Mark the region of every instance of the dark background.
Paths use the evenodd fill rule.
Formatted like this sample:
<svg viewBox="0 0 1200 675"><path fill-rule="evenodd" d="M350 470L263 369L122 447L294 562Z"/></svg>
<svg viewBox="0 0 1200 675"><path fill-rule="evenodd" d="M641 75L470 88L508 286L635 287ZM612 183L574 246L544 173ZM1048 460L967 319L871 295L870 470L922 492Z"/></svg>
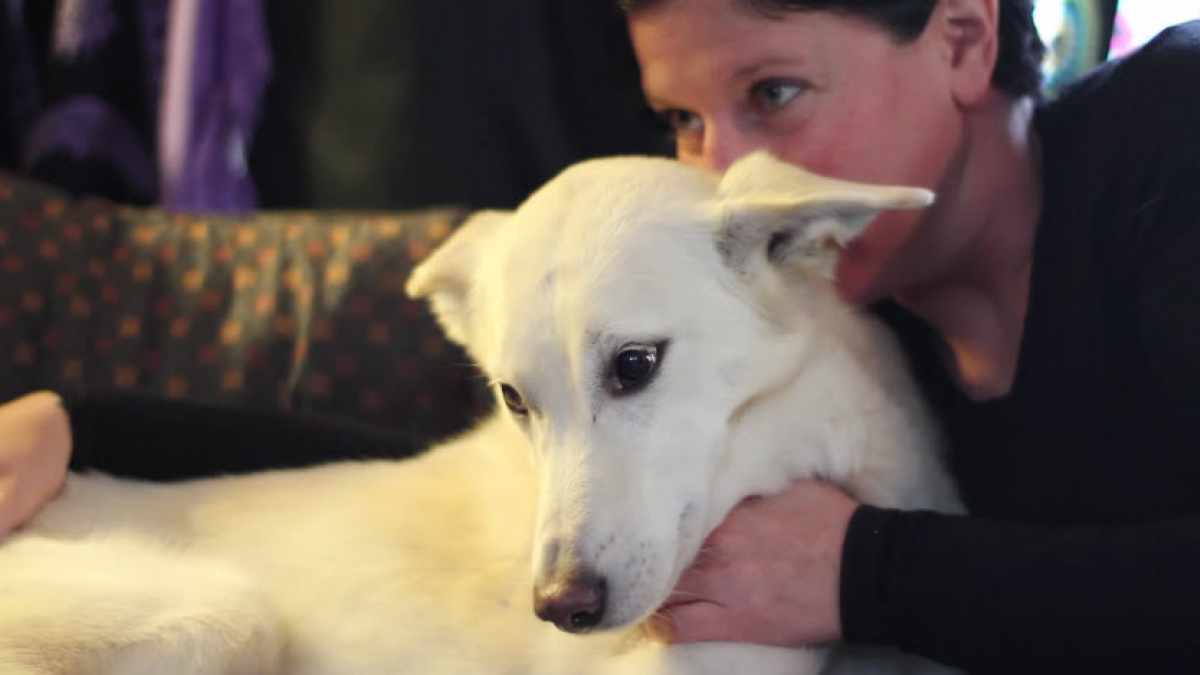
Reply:
<svg viewBox="0 0 1200 675"><path fill-rule="evenodd" d="M249 162L262 208L409 208L451 203L475 207L511 207L561 168L578 159L609 154L670 152L664 131L655 125L639 96L636 68L619 11L610 0L275 0L264 3L274 64ZM154 153L155 95L139 76L153 50L140 43L136 0L111 0L121 25L114 44L82 65L67 66L47 57L57 0L25 1L24 26L10 26L0 17L0 116L0 166L20 170L21 136L4 108L13 100L12 31L21 30L31 44L44 110L58 99L84 91L101 95L138 128L150 158ZM147 198L124 186L110 184L115 173L99 166L63 161L40 167L33 175L82 192L100 193L122 201L146 204Z"/></svg>
<svg viewBox="0 0 1200 675"><path fill-rule="evenodd" d="M639 93L636 65L614 0L264 0L274 67L249 161L261 208L397 209L449 204L477 207L511 207L567 164L589 157L627 153L670 153L666 132L645 108ZM46 108L57 98L89 88L116 104L141 132L148 156L154 157L154 91L135 74L149 57L136 29L136 7L169 0L109 0L122 20L117 45L82 68L69 69L46 58L57 0L25 0L25 27L6 26L0 12L0 40L20 28L31 41ZM33 175L81 192L100 193L121 201L149 204L154 194L113 183L116 172L70 159L41 166ZM20 168L20 132L0 113L0 167ZM13 74L2 67L12 44L0 44L0 100L9 99ZM1110 33L1117 0L1094 0L1104 29Z"/></svg>

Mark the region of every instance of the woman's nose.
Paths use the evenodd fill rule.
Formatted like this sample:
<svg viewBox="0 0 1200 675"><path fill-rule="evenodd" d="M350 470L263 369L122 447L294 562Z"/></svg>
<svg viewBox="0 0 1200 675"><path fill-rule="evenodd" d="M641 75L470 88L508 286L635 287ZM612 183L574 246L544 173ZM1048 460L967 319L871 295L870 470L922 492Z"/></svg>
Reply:
<svg viewBox="0 0 1200 675"><path fill-rule="evenodd" d="M764 146L760 140L731 124L708 124L704 130L704 135L699 154L693 163L716 173L723 173L734 161Z"/></svg>

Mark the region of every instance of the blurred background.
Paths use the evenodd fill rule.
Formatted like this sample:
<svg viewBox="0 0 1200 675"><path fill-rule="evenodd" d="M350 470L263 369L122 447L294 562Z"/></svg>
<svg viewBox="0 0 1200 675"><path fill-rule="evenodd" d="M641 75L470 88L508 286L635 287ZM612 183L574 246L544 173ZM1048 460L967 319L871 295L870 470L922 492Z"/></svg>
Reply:
<svg viewBox="0 0 1200 675"><path fill-rule="evenodd" d="M622 18L607 0L0 0L0 402L36 389L125 391L241 406L330 413L400 427L419 439L434 439L461 428L489 407L491 396L464 353L445 339L423 304L407 298L402 287L410 271L476 208L514 206L536 187L574 160L621 153L671 153L668 136L644 106ZM1037 0L1036 21L1050 49L1045 64L1046 96L1107 58L1120 58L1170 23L1200 16L1200 0Z"/></svg>
<svg viewBox="0 0 1200 675"><path fill-rule="evenodd" d="M254 208L408 208L450 203L473 207L509 207L569 162L601 154L670 152L663 133L641 107L634 65L614 0L406 0L287 0L5 0L1 14L0 166L68 188L136 204L160 203L175 209L236 211ZM1038 0L1037 21L1051 49L1045 68L1049 93L1103 59L1125 54L1167 25L1200 15L1200 0Z"/></svg>
<svg viewBox="0 0 1200 675"><path fill-rule="evenodd" d="M3 118L0 122L0 161L4 166L62 185L136 203L162 202L181 209L296 208L404 208L447 203L486 206L508 206L567 163L586 156L652 150L660 137L640 116L633 65L619 15L611 0L454 0L286 0L5 0L3 6Z"/></svg>

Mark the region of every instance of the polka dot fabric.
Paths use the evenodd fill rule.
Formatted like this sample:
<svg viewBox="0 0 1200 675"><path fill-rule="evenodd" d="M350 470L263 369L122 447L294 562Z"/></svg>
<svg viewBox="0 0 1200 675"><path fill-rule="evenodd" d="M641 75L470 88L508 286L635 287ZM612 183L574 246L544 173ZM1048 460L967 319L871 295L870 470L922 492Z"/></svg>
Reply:
<svg viewBox="0 0 1200 675"><path fill-rule="evenodd" d="M444 339L424 305L407 299L402 288L410 270L468 214L459 208L381 214L306 212L267 212L246 218L193 216L124 207L97 200L75 200L38 184L0 172L0 401L37 388L135 389L175 397L341 414L437 436L462 427L481 411L485 397L467 356Z"/></svg>

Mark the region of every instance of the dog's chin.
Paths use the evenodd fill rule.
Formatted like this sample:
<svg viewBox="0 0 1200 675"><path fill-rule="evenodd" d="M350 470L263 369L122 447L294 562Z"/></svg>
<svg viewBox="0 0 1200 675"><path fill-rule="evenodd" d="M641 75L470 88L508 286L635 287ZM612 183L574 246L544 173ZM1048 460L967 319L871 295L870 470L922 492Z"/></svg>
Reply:
<svg viewBox="0 0 1200 675"><path fill-rule="evenodd" d="M635 587L627 587L627 596L615 598L597 630L619 630L631 628L643 628L652 623L665 604L674 600L673 591L688 563L680 564L677 560L673 566L665 559L661 566L655 568L666 571L650 579L643 577ZM688 556L683 560L690 560L692 556Z"/></svg>
<svg viewBox="0 0 1200 675"><path fill-rule="evenodd" d="M621 625L634 625L651 637L664 640L669 631L664 615L665 611L685 605L705 601L701 599L680 597L674 594L674 590L685 571L696 563L705 541L713 528L706 532L696 510L689 505L681 515L679 523L679 539L672 570L668 578L669 583L662 585L656 594L646 594L656 599L644 607L636 618Z"/></svg>
<svg viewBox="0 0 1200 675"><path fill-rule="evenodd" d="M634 591L631 597L623 601L619 600L613 603L608 612L597 629L604 630L619 630L641 626L658 613L661 607L670 597L675 583L660 582L655 584L648 584L644 587Z"/></svg>
<svg viewBox="0 0 1200 675"><path fill-rule="evenodd" d="M694 561L699 549L699 542L681 549L674 563L674 568L663 582L656 584L653 590L641 589L636 594L636 600L617 604L597 629L617 630L634 627L645 631L652 635L662 635L660 624L663 610L693 602L674 595L674 591L682 574Z"/></svg>

